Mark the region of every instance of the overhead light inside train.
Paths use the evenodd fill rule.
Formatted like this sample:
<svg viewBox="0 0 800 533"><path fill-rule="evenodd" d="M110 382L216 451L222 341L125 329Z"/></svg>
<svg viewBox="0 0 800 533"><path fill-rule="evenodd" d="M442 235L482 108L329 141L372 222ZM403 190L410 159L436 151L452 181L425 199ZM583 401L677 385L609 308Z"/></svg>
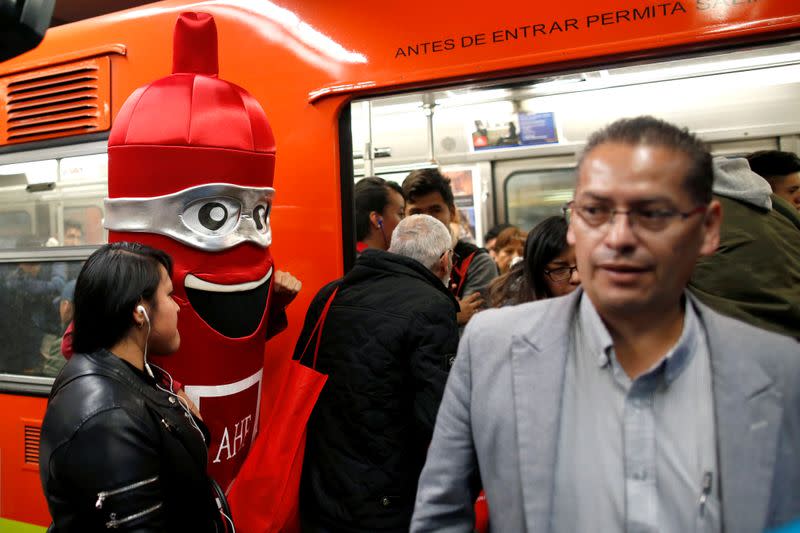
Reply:
<svg viewBox="0 0 800 533"><path fill-rule="evenodd" d="M800 53L796 44L781 48L780 52L768 55L732 53L697 61L687 60L667 62L655 67L650 65L577 73L547 80L534 82L525 92L525 96L542 96L572 92L577 92L682 79L717 74L723 74L775 68L800 64Z"/></svg>
<svg viewBox="0 0 800 533"><path fill-rule="evenodd" d="M452 107L476 104L508 99L512 94L511 90L504 88L480 90L457 91L449 90L444 92L441 98L435 99L435 105L445 107Z"/></svg>

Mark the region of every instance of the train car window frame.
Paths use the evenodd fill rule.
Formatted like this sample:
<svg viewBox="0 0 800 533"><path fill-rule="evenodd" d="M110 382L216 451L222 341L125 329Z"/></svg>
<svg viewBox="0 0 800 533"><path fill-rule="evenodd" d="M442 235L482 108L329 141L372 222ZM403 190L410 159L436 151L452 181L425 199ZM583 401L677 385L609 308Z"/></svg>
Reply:
<svg viewBox="0 0 800 533"><path fill-rule="evenodd" d="M75 246L77 247L53 248L42 248L22 250L0 250L0 267L22 263L54 263L74 261L84 261L90 254L100 247L98 246ZM44 396L48 395L56 376L48 376L7 372L2 370L4 365L0 362L0 393L8 393ZM0 349L0 358L4 357L3 349Z"/></svg>
<svg viewBox="0 0 800 533"><path fill-rule="evenodd" d="M16 175L17 182L8 179L0 191L0 205L4 210L3 215L16 211L25 213L29 222L17 231L11 232L0 252L0 268L3 274L0 286L2 300L8 304L17 297L13 289L6 285L5 276L20 271L21 263L44 265L51 271L56 263L63 263L64 283L74 280L82 262L102 244L107 241L107 233L102 227L103 200L107 195L107 174L98 168L107 152L106 141L80 142L55 146L34 147L19 145L16 150L0 153L0 165L10 169L17 168L8 166L34 163L30 168L38 168L36 162L53 161L54 175L45 179L34 178L32 187L29 175ZM60 344L60 335L63 331L63 324L59 324L59 309L61 293L53 288L51 295L41 295L39 305L33 310L44 314L51 328L35 328L31 323L24 327L34 328L23 333L32 337L41 336L41 343L35 352L26 354L17 350L21 347L4 339L4 348L0 350L0 393L45 396L49 394L60 361L52 356L49 364L45 358L45 346L51 348L50 355L56 355L56 343ZM81 245L64 245L65 224L77 211L97 209L84 217L101 226L92 233L91 244L85 244L88 228L81 226ZM83 171L83 177L71 164L86 156L89 164ZM21 241L26 235L43 245L32 248ZM46 275L40 280L51 281L58 279L59 270L55 270L51 279ZM74 173L70 176L63 176L63 170L68 168ZM4 312L14 312L9 306Z"/></svg>

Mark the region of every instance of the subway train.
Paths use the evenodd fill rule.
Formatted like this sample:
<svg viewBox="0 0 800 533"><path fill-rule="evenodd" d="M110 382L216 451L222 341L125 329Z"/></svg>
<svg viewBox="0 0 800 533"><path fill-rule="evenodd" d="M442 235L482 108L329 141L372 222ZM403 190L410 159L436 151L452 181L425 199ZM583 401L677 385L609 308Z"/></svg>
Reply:
<svg viewBox="0 0 800 533"><path fill-rule="evenodd" d="M43 531L50 521L38 478L38 434L58 362L48 358L59 337L59 291L46 287L51 275L74 276L83 260L108 238L103 223L108 178L106 149L109 130L124 100L139 86L171 73L172 25L183 10L213 13L218 28L220 76L249 90L263 106L277 140L271 251L277 268L290 272L303 281L303 290L288 311L290 328L269 341L264 371L290 356L309 301L321 286L344 273L355 261L353 186L362 177L375 175L400 182L413 169L437 166L450 177L462 223L481 245L484 232L496 223L509 222L528 230L548 215L557 214L572 195L575 166L589 133L619 117L650 114L689 128L708 144L715 155L737 155L770 148L800 153L800 4L783 0L685 0L654 3L641 0L575 0L536 4L516 0L496 7L482 2L327 2L228 0L191 2L167 0L51 28L40 47L0 64L0 269L3 279L21 270L34 271L44 286L41 294L19 294L3 281L0 289L0 531ZM35 347L17 340L30 337L29 324L40 326ZM264 403L274 391L262 391Z"/></svg>

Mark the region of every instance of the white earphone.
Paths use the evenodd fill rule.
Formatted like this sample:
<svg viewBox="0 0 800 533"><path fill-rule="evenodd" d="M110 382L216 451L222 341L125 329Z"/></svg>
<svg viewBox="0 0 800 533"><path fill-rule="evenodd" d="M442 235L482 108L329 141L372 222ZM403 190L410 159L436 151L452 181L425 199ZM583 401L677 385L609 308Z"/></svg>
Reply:
<svg viewBox="0 0 800 533"><path fill-rule="evenodd" d="M149 324L149 317L143 305L138 305L136 309L137 312L141 313L144 317L145 321Z"/></svg>
<svg viewBox="0 0 800 533"><path fill-rule="evenodd" d="M147 350L151 327L150 321L146 311L143 305L138 305L135 310L143 315L148 329L143 352L144 362L144 367L147 373L151 378L155 378L154 374L147 361Z"/></svg>

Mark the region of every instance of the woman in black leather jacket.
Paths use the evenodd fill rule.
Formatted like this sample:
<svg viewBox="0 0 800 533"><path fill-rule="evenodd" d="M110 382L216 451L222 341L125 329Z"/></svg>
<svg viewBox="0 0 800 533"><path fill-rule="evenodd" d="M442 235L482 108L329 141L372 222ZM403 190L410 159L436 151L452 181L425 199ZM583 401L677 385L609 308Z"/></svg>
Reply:
<svg viewBox="0 0 800 533"><path fill-rule="evenodd" d="M208 432L191 402L171 392L171 377L147 361L147 353L170 354L180 346L177 324L178 305L171 297L171 260L166 253L134 243L114 243L102 247L89 257L76 283L73 344L75 354L56 378L42 427L40 454L40 477L53 521L50 532L90 532L111 529L140 532L173 531L226 532L226 521L219 512L225 496L218 496L206 471Z"/></svg>

